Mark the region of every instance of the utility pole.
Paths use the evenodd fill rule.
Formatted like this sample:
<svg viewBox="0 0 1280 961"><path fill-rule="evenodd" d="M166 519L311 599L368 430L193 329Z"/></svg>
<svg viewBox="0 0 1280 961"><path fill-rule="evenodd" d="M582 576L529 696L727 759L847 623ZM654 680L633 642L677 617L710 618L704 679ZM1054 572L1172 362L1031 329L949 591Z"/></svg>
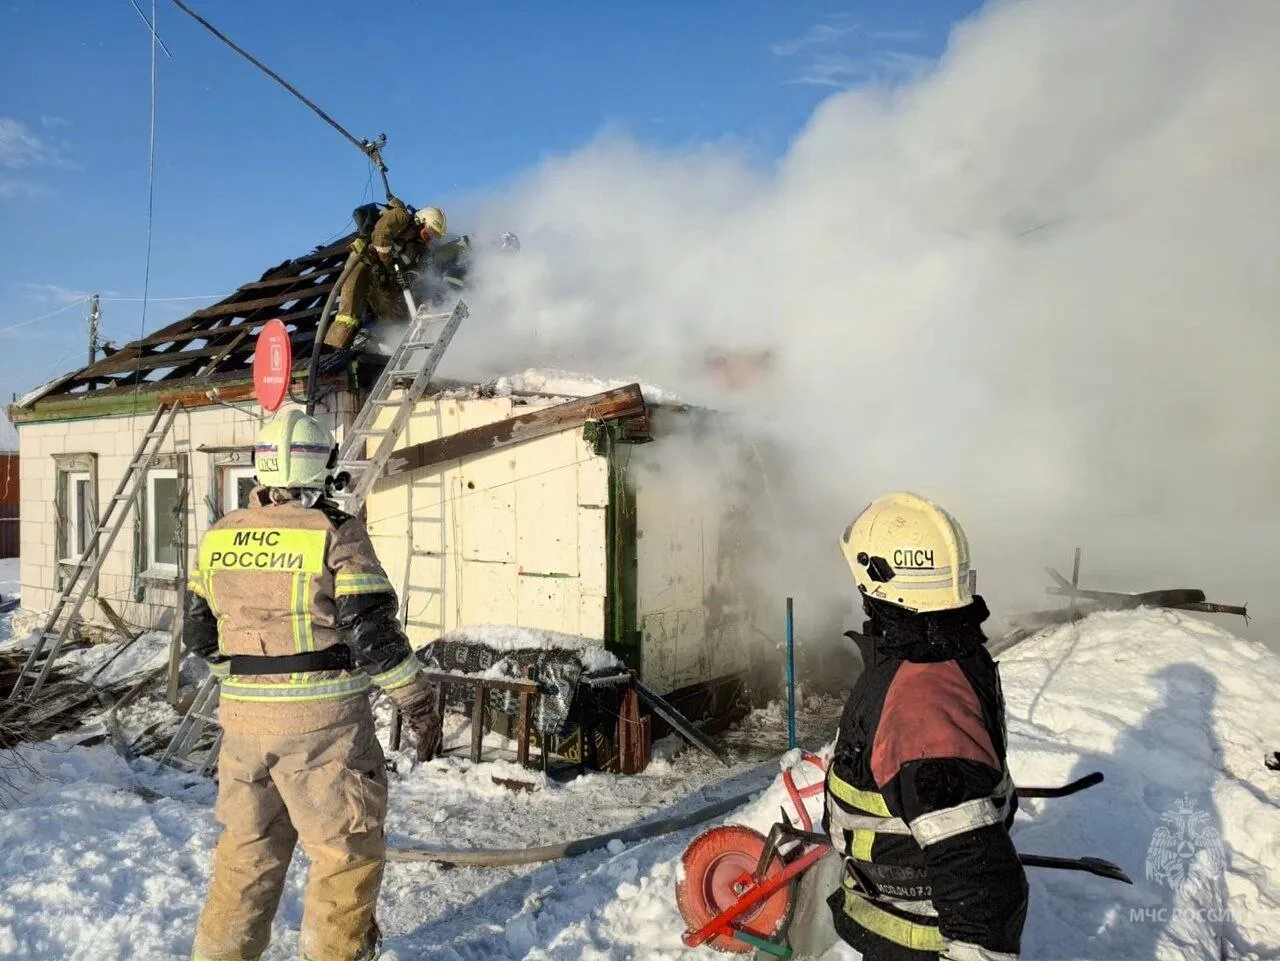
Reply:
<svg viewBox="0 0 1280 961"><path fill-rule="evenodd" d="M91 297L89 324L88 361L89 365L95 363L98 340L100 312L99 307L99 295L95 293Z"/></svg>

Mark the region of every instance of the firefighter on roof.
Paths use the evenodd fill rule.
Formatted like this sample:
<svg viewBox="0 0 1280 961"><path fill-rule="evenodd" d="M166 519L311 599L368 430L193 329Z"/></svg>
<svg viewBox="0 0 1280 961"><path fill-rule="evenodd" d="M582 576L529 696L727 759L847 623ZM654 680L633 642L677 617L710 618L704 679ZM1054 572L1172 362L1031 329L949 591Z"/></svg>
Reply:
<svg viewBox="0 0 1280 961"><path fill-rule="evenodd" d="M196 931L193 961L243 961L263 954L296 843L300 843L310 859L299 946L304 961L368 961L378 956L379 933L374 914L384 866L387 780L368 695L371 684L389 693L418 737L418 758L427 759L438 745L440 732L429 685L396 620L397 599L361 522L322 497L337 452L330 430L295 408L281 412L261 430L255 448L256 487L249 507L226 514L204 536L185 600L183 643L221 675L218 819L223 827L215 853L211 888Z"/></svg>
<svg viewBox="0 0 1280 961"><path fill-rule="evenodd" d="M1026 878L1008 832L1017 805L1007 768L1004 708L996 665L988 653L980 624L989 616L984 600L969 591L969 544L957 521L936 505L912 493L892 493L873 502L846 530L841 541L868 618L862 640L865 668L845 706L826 786L825 826L845 859L842 885L828 899L837 933L869 961L1009 961L1017 957L1027 906Z"/></svg>
<svg viewBox="0 0 1280 961"><path fill-rule="evenodd" d="M370 309L380 320L409 319L402 291L412 285L420 267L427 259L433 243L442 239L448 227L444 213L438 207L426 207L411 213L402 201L394 199L376 217L367 239L359 236L351 245L352 253L359 258L339 292L337 314L325 333L324 344L337 349L349 346ZM363 234L362 224L357 216L357 229ZM357 215L367 208L359 208Z"/></svg>

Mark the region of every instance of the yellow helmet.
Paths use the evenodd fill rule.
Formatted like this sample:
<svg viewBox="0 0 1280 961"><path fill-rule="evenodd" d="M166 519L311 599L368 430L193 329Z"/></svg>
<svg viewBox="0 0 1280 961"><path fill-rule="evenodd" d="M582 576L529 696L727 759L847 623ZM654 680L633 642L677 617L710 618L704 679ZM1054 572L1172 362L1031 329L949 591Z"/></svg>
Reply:
<svg viewBox="0 0 1280 961"><path fill-rule="evenodd" d="M415 211L415 221L420 228L428 228L438 237L444 237L447 227L447 221L444 212L437 207L431 206Z"/></svg>
<svg viewBox="0 0 1280 961"><path fill-rule="evenodd" d="M876 499L845 529L841 547L861 593L915 612L937 612L965 607L974 600L969 586L970 553L967 538L957 521L942 508L923 497L909 492L893 492Z"/></svg>
<svg viewBox="0 0 1280 961"><path fill-rule="evenodd" d="M288 408L278 414L260 430L255 444L254 463L257 480L265 487L323 489L330 470L336 460L336 443L330 430L318 420L297 408Z"/></svg>

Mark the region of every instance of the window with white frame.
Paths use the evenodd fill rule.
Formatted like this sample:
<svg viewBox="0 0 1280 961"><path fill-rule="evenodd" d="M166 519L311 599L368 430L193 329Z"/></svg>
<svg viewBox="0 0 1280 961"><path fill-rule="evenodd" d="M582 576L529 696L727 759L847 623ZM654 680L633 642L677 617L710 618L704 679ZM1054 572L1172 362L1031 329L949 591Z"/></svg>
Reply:
<svg viewBox="0 0 1280 961"><path fill-rule="evenodd" d="M219 512L223 514L249 506L249 494L257 485L255 471L252 466L228 466L220 468Z"/></svg>
<svg viewBox="0 0 1280 961"><path fill-rule="evenodd" d="M83 555L92 538L96 523L92 475L87 471L63 471L60 477L63 485L62 497L65 513L64 534L59 545L60 560L73 564Z"/></svg>
<svg viewBox="0 0 1280 961"><path fill-rule="evenodd" d="M180 482L177 469L153 469L148 472L146 488L146 512L145 551L146 569L149 573L176 574L178 563L178 547L177 543L178 523L186 516L179 514Z"/></svg>

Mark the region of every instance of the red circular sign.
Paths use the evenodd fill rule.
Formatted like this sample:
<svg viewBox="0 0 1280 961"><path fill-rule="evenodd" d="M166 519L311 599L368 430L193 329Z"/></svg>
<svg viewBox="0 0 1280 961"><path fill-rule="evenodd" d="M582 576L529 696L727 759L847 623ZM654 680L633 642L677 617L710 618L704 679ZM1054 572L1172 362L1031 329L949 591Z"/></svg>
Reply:
<svg viewBox="0 0 1280 961"><path fill-rule="evenodd" d="M265 410L273 413L280 407L288 393L292 371L292 350L288 332L284 324L278 319L271 319L258 334L253 365L253 378L256 399Z"/></svg>

